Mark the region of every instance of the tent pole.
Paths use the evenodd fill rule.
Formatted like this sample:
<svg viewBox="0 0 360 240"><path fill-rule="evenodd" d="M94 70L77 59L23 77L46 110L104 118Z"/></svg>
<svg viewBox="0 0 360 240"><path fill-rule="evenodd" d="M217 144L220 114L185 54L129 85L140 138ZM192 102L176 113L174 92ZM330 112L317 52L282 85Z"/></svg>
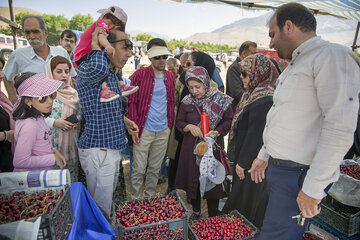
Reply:
<svg viewBox="0 0 360 240"><path fill-rule="evenodd" d="M356 31L353 44L352 47L352 51L355 51L356 48L360 47L360 46L357 46L356 44L358 36L360 26L360 22L358 22Z"/></svg>
<svg viewBox="0 0 360 240"><path fill-rule="evenodd" d="M10 13L10 18L12 22L15 22L13 7L13 2L12 0L8 0ZM13 37L14 51L17 47L16 31L16 30L17 29L12 26L11 27Z"/></svg>

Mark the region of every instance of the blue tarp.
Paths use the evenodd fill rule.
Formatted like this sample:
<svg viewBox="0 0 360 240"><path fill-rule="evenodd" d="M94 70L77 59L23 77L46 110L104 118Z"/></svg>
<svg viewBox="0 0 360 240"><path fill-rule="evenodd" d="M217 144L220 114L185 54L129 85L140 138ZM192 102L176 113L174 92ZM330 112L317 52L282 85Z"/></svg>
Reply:
<svg viewBox="0 0 360 240"><path fill-rule="evenodd" d="M70 240L82 240L80 239L89 240L97 239L106 240L111 240L115 235L115 231L109 223L102 214L101 212L82 183L76 182L71 184L70 191L72 200L73 212L75 219L70 232L67 239Z"/></svg>

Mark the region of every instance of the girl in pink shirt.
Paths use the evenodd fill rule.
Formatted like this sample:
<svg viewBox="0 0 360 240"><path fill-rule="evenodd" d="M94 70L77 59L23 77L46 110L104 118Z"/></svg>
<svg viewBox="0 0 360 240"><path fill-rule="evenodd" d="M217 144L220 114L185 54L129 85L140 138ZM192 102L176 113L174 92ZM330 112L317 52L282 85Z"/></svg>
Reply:
<svg viewBox="0 0 360 240"><path fill-rule="evenodd" d="M15 131L14 135L15 141L15 149L13 161L14 171L30 171L52 169L55 164L62 168L66 165L65 157L57 150L52 148L51 135L51 130L45 122L44 117L48 116L51 112L53 100L56 96L56 91L64 86L64 82L47 79L44 73L40 73L36 74L27 72L22 74L15 82L15 86L18 92L19 100L16 108L13 113L13 117L15 121Z"/></svg>

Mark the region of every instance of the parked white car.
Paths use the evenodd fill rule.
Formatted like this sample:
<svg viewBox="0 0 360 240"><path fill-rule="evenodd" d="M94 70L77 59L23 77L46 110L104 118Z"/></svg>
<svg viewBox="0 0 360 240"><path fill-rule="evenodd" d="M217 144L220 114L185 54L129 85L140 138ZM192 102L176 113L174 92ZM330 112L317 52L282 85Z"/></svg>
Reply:
<svg viewBox="0 0 360 240"><path fill-rule="evenodd" d="M8 35L2 34L0 34L0 56L4 58L7 61L8 58L11 53L14 49L13 37ZM30 45L26 38L18 37L17 38L17 48L27 47L30 46Z"/></svg>

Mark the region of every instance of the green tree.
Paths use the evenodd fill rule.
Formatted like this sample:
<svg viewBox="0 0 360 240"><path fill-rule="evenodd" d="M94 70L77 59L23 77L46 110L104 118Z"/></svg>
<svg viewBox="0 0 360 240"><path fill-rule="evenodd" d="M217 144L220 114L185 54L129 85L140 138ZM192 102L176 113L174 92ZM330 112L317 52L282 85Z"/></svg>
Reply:
<svg viewBox="0 0 360 240"><path fill-rule="evenodd" d="M77 30L82 31L83 31L89 26L93 23L93 20L90 14L86 15L76 14L78 15L73 16L70 21L69 29Z"/></svg>
<svg viewBox="0 0 360 240"><path fill-rule="evenodd" d="M152 38L152 36L148 34L144 33L143 34L139 34L135 37L136 41L150 41Z"/></svg>
<svg viewBox="0 0 360 240"><path fill-rule="evenodd" d="M50 45L58 45L61 33L61 32L69 27L69 20L64 17L65 16L59 15L60 16L43 14L42 17L43 17L47 27L48 32L47 43Z"/></svg>
<svg viewBox="0 0 360 240"><path fill-rule="evenodd" d="M87 16L78 14L73 17L70 21L62 15L57 15L59 16L53 15L43 14L42 17L43 17L47 27L48 33L47 41L49 45L58 45L60 37L62 31L66 29L72 29L76 30L83 31L93 22L93 20L89 13ZM22 19L25 15L29 15L29 12L19 12L15 17L15 21L20 24ZM11 35L11 27L1 28L0 33ZM17 32L20 36L24 36L24 32L22 29L18 29Z"/></svg>

